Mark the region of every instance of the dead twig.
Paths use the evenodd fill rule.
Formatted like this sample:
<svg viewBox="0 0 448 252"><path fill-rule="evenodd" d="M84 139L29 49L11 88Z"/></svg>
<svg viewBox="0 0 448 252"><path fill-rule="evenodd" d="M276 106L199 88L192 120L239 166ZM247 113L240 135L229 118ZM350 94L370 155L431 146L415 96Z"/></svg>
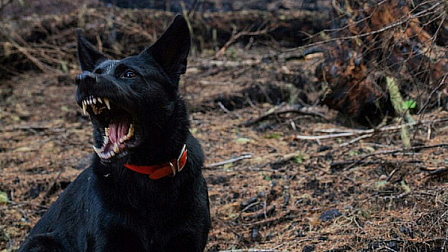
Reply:
<svg viewBox="0 0 448 252"><path fill-rule="evenodd" d="M432 90L430 94L428 96L425 102L422 106L417 113L418 114L422 113L426 108L430 102L431 99L435 92L440 91L441 88L446 85L445 81L448 75L448 74L445 74L443 78L440 82L438 86Z"/></svg>
<svg viewBox="0 0 448 252"><path fill-rule="evenodd" d="M337 138L351 136L355 136L362 135L358 139L354 139L350 141L357 141L364 138L370 137L377 133L395 131L401 130L403 127L416 126L428 124L433 124L448 121L448 118L441 118L443 119L430 120L426 120L418 121L400 125L387 126L377 129L360 130L342 129L332 128L334 129L319 130L319 132L326 133L335 133L333 134L313 136L298 135L294 138L302 140L320 140L324 139ZM350 144L349 142L340 146L344 146Z"/></svg>
<svg viewBox="0 0 448 252"><path fill-rule="evenodd" d="M425 167L421 167L420 170L424 171L429 173L429 175L433 175L433 176L445 174L448 172L448 167L444 167L433 169Z"/></svg>
<svg viewBox="0 0 448 252"><path fill-rule="evenodd" d="M404 17L399 20L395 22L385 26L379 29L364 33L349 36L339 37L324 40L297 47L292 49L283 50L283 52L300 51L308 48L315 47L335 42L340 41L344 41L355 40L370 36L376 35L391 29L395 28L404 24L408 23L413 20L428 14L429 13L435 13L434 9L440 6L439 2L426 9L414 14ZM329 30L332 31L334 30Z"/></svg>
<svg viewBox="0 0 448 252"><path fill-rule="evenodd" d="M359 160L349 160L345 161L337 161L333 162L330 164L330 168L333 170L340 170L344 168L345 166L350 165L358 161ZM390 162L392 161L382 160L373 160L364 162L363 161L363 165L371 165L380 164L384 165L385 164L395 165L397 163ZM420 164L424 162L420 160L400 160L400 163L416 164Z"/></svg>
<svg viewBox="0 0 448 252"><path fill-rule="evenodd" d="M233 113L224 106L225 105L221 103L223 102L218 102L218 105L224 112L229 114L234 115L239 119L243 118L242 117L241 115L235 112L236 113Z"/></svg>
<svg viewBox="0 0 448 252"><path fill-rule="evenodd" d="M312 110L316 107L299 107L299 105L294 106L286 108L280 108L269 111L263 115L255 119L247 121L243 125L247 127L253 125L274 115L278 115L290 113L294 113L304 115L308 115L320 117L326 120L328 120L328 119L324 114Z"/></svg>
<svg viewBox="0 0 448 252"><path fill-rule="evenodd" d="M317 136L312 136L298 135L294 138L301 140L317 140L333 138L337 138L351 136L359 134L355 132L344 132L346 133L341 133L325 135Z"/></svg>
<svg viewBox="0 0 448 252"><path fill-rule="evenodd" d="M443 147L447 147L448 145L448 144L435 144L437 145L421 146L415 146L407 148L402 148L390 150L377 151L377 152L367 154L359 156L358 159L353 160L353 163L345 168L345 170L348 170L358 165L363 162L364 162L364 160L370 157L380 155L388 155L398 153L411 152L424 149L438 148Z"/></svg>
<svg viewBox="0 0 448 252"><path fill-rule="evenodd" d="M228 47L234 43L240 38L244 36L254 36L267 35L269 31L268 29L264 29L262 30L256 31L250 32L252 31L242 31L235 34L229 39L226 43L215 55L216 58L223 56Z"/></svg>
<svg viewBox="0 0 448 252"><path fill-rule="evenodd" d="M229 163L233 163L244 159L248 159L252 158L252 156L251 154L248 154L233 158L223 161L215 163L214 163L207 165L204 166L203 169L210 169L219 166L224 165Z"/></svg>
<svg viewBox="0 0 448 252"><path fill-rule="evenodd" d="M21 53L27 58L36 66L43 72L50 72L54 70L40 61L40 60L35 57L28 52L27 48L21 46L14 41L10 39L10 43Z"/></svg>
<svg viewBox="0 0 448 252"><path fill-rule="evenodd" d="M354 143L363 139L372 137L375 134L364 134L366 135L362 135L351 140L345 143L343 143L338 146L343 147L344 147Z"/></svg>

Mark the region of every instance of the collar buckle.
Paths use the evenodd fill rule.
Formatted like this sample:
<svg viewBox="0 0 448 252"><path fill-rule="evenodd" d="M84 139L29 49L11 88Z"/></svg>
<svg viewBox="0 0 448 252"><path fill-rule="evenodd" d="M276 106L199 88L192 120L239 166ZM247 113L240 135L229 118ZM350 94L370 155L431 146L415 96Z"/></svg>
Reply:
<svg viewBox="0 0 448 252"><path fill-rule="evenodd" d="M169 162L170 167L172 171L172 174L169 176L174 177L176 174L176 169L173 164L172 162Z"/></svg>
<svg viewBox="0 0 448 252"><path fill-rule="evenodd" d="M181 172L186 164L187 156L186 144L184 144L179 156L176 161L177 169L178 172ZM185 154L185 158L183 161L182 158ZM173 170L173 174L175 174L174 172ZM182 165L181 163L182 160Z"/></svg>

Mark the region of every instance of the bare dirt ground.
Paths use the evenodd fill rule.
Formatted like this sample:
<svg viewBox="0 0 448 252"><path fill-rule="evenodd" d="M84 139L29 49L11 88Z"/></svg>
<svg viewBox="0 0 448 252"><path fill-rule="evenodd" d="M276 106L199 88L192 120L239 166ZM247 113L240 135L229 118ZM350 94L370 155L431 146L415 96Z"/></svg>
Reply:
<svg viewBox="0 0 448 252"><path fill-rule="evenodd" d="M193 55L190 59L189 69L181 84L181 91L190 106L192 127L191 132L200 140L207 157L204 173L208 183L213 226L207 247L209 251L241 249L295 251L437 251L446 249L447 229L448 196L445 191L448 145L447 111L438 110L413 118L420 123L411 128L413 148L403 150L399 128L380 128L375 132L360 131L342 126L343 122L335 112L319 106L311 107L315 115L292 110L288 113L275 113L245 127L246 122L259 118L267 113L287 108L292 100L295 105L300 93L299 84L304 82L320 91L313 74L318 58L306 61L302 59L284 63L264 60L271 50L264 48L245 49L234 46L227 51L225 60L213 61L206 53ZM64 76L29 72L0 82L0 217L0 251L14 251L32 227L62 191L89 163L89 157L93 154L90 122L74 101L76 71ZM219 165L215 163L239 157L243 159ZM283 88L277 92L267 89L268 84ZM317 140L312 136L328 136ZM301 72L298 77L290 72ZM311 91L307 98L314 98ZM336 135L343 132L350 136Z"/></svg>

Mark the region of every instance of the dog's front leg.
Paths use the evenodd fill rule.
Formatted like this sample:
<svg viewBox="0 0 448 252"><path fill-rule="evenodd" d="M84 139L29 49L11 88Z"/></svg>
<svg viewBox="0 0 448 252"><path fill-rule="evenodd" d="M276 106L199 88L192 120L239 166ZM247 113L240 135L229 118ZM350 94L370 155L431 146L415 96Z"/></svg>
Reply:
<svg viewBox="0 0 448 252"><path fill-rule="evenodd" d="M199 236L200 232L195 232L193 233L189 232L187 233L182 233L178 235L171 238L162 251L170 252L171 251L196 252L203 252L205 247L207 238L206 238Z"/></svg>
<svg viewBox="0 0 448 252"><path fill-rule="evenodd" d="M28 238L18 251L19 252L58 252L71 251L71 250L64 247L52 233L48 233L46 234L42 234L33 236Z"/></svg>

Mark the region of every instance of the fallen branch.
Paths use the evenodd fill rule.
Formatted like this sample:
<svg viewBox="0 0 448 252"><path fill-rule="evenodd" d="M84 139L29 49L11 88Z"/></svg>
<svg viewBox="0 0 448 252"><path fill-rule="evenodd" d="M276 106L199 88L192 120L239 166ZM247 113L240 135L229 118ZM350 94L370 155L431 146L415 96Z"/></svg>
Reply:
<svg viewBox="0 0 448 252"><path fill-rule="evenodd" d="M366 159L373 156L382 155L386 155L405 152L414 151L425 149L436 148L443 147L447 147L448 145L448 144L435 144L437 145L421 146L415 146L407 148L402 148L390 150L377 151L377 152L367 154L359 156L357 160L352 160L353 163L345 168L345 170L348 170L356 166L361 163Z"/></svg>
<svg viewBox="0 0 448 252"><path fill-rule="evenodd" d="M10 43L21 53L27 58L36 66L43 72L45 72L55 70L50 67L44 64L38 59L30 54L27 49L27 48L21 46L14 41L10 39Z"/></svg>
<svg viewBox="0 0 448 252"><path fill-rule="evenodd" d="M301 140L317 140L333 138L337 138L356 135L358 134L354 132L347 132L345 133L341 133L325 135L317 136L312 136L298 135L294 138Z"/></svg>
<svg viewBox="0 0 448 252"><path fill-rule="evenodd" d="M421 167L420 170L424 171L429 173L429 175L439 175L446 174L448 171L448 167L444 167L432 169L425 167Z"/></svg>
<svg viewBox="0 0 448 252"><path fill-rule="evenodd" d="M420 125L437 123L444 122L448 121L448 118L441 118L443 119L429 120L424 120L400 125L388 126L383 127L378 129L358 130L354 130L346 129L348 130L340 129L329 129L319 130L319 132L326 133L336 133L334 134L323 135L317 136L312 136L298 135L294 138L302 140L318 140L334 138L362 135L373 135L377 133L384 132L397 131L402 129L402 127L416 126ZM370 137L366 136L362 138Z"/></svg>
<svg viewBox="0 0 448 252"><path fill-rule="evenodd" d="M343 143L338 146L343 147L344 147L354 143L363 139L372 137L375 134L371 133L373 134L368 134L362 135L351 140L345 143Z"/></svg>
<svg viewBox="0 0 448 252"><path fill-rule="evenodd" d="M214 163L207 165L204 166L203 169L210 169L215 167L224 165L229 163L233 163L244 159L248 159L252 158L252 155L250 154L246 154L248 155L244 155L237 157L233 158L223 161L215 163Z"/></svg>
<svg viewBox="0 0 448 252"><path fill-rule="evenodd" d="M268 29L263 29L265 30L253 31L255 32L246 31L242 31L233 35L226 43L215 55L216 58L223 56L228 47L234 43L240 38L244 36L256 36L265 35L269 33Z"/></svg>
<svg viewBox="0 0 448 252"><path fill-rule="evenodd" d="M294 106L290 108L281 108L270 111L263 115L255 119L247 121L243 125L247 127L255 124L263 120L264 120L273 115L278 115L290 113L294 113L298 114L315 116L320 117L326 120L328 120L328 118L324 115L318 112L312 111L313 110L311 109L315 107L305 107Z"/></svg>
<svg viewBox="0 0 448 252"><path fill-rule="evenodd" d="M331 170L334 171L340 170L344 169L345 166L350 165L358 161L359 160L349 160L345 161L340 161L332 162L330 165ZM363 161L363 165L368 165L383 164L381 165L388 164L394 164L393 162L385 160L373 160L364 162ZM398 162L402 163L415 164L420 164L424 162L425 161L419 160L401 160Z"/></svg>

